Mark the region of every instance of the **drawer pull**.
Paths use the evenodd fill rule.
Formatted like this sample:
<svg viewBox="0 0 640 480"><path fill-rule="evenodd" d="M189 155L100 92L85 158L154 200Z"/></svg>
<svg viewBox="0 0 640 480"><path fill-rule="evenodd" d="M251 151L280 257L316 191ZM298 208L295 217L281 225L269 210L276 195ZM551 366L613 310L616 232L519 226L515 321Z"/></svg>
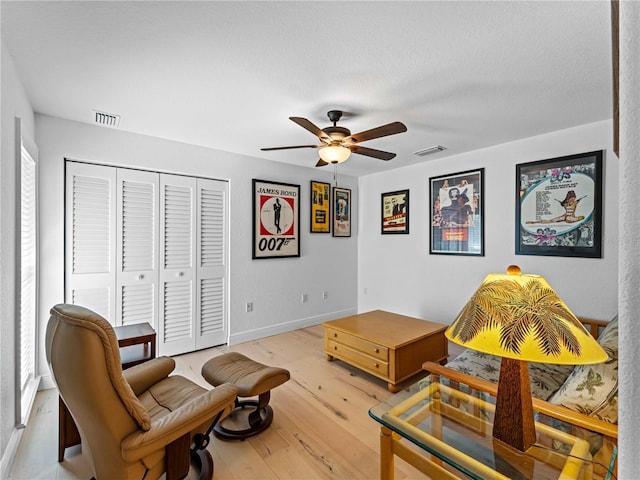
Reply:
<svg viewBox="0 0 640 480"><path fill-rule="evenodd" d="M336 346L334 346L334 350L338 350L338 347Z"/></svg>
<svg viewBox="0 0 640 480"><path fill-rule="evenodd" d="M377 348L375 348L374 351L375 353L379 353L379 349Z"/></svg>
<svg viewBox="0 0 640 480"><path fill-rule="evenodd" d="M338 334L336 333L334 333L334 337L336 337L337 339Z"/></svg>
<svg viewBox="0 0 640 480"><path fill-rule="evenodd" d="M374 363L374 367L377 368L379 368L379 364L378 363Z"/></svg>

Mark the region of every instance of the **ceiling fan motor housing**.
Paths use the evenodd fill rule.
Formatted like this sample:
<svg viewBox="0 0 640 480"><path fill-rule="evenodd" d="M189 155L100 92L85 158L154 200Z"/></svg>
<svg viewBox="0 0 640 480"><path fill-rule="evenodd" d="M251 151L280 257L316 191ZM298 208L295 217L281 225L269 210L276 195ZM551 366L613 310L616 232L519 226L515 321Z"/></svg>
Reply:
<svg viewBox="0 0 640 480"><path fill-rule="evenodd" d="M326 127L321 130L328 135L333 141L340 141L347 137L351 135L350 130L343 127L334 126L330 127Z"/></svg>

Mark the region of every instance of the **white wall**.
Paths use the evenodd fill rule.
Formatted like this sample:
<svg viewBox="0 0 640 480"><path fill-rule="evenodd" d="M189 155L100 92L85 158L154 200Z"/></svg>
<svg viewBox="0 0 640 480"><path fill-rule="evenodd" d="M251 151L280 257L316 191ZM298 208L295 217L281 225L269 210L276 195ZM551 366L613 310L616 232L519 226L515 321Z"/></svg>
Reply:
<svg viewBox="0 0 640 480"><path fill-rule="evenodd" d="M230 186L230 343L236 343L318 323L356 312L356 241L357 229L353 229L351 238L334 238L329 234L309 234L309 203L310 179L331 182L332 171L290 165L247 157L186 144L69 121L43 115L36 115L36 136L40 154L41 198L41 288L40 292L41 324L45 326L51 306L64 300L63 280L64 276L64 158L68 159L229 180ZM252 177L301 185L301 258L251 260L252 241ZM357 179L340 174L339 186L353 189L353 196L357 198ZM244 305L249 301L254 302L254 311L246 314ZM308 303L300 302L303 292L309 295ZM329 292L327 301L322 299L322 290ZM357 202L353 202L353 211L357 212ZM357 213L353 219L357 223Z"/></svg>
<svg viewBox="0 0 640 480"><path fill-rule="evenodd" d="M504 272L509 264L518 264L523 272L543 275L576 315L610 320L617 312L618 213L618 159L612 152L612 125L609 120L455 156L427 161L422 164L359 178L360 216L358 247L358 310L363 311L379 308L450 324L487 274ZM515 255L515 164L551 158L605 149L604 172L603 259L595 259ZM429 255L429 178L484 167L485 256ZM410 235L380 235L380 193L410 189Z"/></svg>
<svg viewBox="0 0 640 480"><path fill-rule="evenodd" d="M618 479L638 478L640 470L640 410L637 405L640 394L640 382L638 378L640 326L637 315L640 308L640 211L640 191L635 180L640 174L640 60L640 2L620 2L620 155L621 163L619 180L620 190L620 217L625 220L620 224L619 298L620 308L620 331L625 333L620 338L620 364L619 379L620 457Z"/></svg>
<svg viewBox="0 0 640 480"><path fill-rule="evenodd" d="M0 454L2 460L0 467L0 478L4 478L4 472L12 452L5 456L9 442L15 442L15 396L16 354L14 338L17 334L15 326L17 294L15 278L16 270L16 233L20 227L20 219L15 213L17 187L20 183L16 166L16 158L15 117L21 118L21 134L33 142L34 136L34 114L22 84L17 74L13 60L3 44L1 48L1 128L0 199L0 365Z"/></svg>

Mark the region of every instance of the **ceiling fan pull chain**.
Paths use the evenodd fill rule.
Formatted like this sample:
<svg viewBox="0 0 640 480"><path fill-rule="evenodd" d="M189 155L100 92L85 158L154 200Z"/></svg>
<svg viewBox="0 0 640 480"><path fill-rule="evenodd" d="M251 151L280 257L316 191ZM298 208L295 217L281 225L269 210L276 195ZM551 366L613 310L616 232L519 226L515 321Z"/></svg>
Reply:
<svg viewBox="0 0 640 480"><path fill-rule="evenodd" d="M335 163L333 164L334 170L334 186L337 187L337 163Z"/></svg>

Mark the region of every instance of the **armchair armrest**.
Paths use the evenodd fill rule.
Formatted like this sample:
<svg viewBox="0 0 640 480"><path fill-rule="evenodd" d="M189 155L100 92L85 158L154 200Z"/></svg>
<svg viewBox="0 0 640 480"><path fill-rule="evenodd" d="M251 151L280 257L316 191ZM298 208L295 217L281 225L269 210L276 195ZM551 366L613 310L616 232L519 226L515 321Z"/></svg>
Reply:
<svg viewBox="0 0 640 480"><path fill-rule="evenodd" d="M137 430L123 439L121 446L122 454L125 462L134 462L162 448L201 425L213 419L219 412L223 412L222 418L226 416L234 409L237 392L237 387L231 384L223 384L194 399L152 423L149 431Z"/></svg>
<svg viewBox="0 0 640 480"><path fill-rule="evenodd" d="M146 362L132 367L123 371L124 378L128 382L136 396L147 390L154 384L167 377L175 368L175 361L169 357L157 357Z"/></svg>
<svg viewBox="0 0 640 480"><path fill-rule="evenodd" d="M548 416L601 434L612 439L617 445L618 431L618 426L574 411L562 406L554 404L532 397L533 406L535 410ZM454 381L462 383L476 389L484 391L494 396L497 396L497 385L487 381L440 365L432 362L424 362L423 369L433 374L440 375Z"/></svg>

